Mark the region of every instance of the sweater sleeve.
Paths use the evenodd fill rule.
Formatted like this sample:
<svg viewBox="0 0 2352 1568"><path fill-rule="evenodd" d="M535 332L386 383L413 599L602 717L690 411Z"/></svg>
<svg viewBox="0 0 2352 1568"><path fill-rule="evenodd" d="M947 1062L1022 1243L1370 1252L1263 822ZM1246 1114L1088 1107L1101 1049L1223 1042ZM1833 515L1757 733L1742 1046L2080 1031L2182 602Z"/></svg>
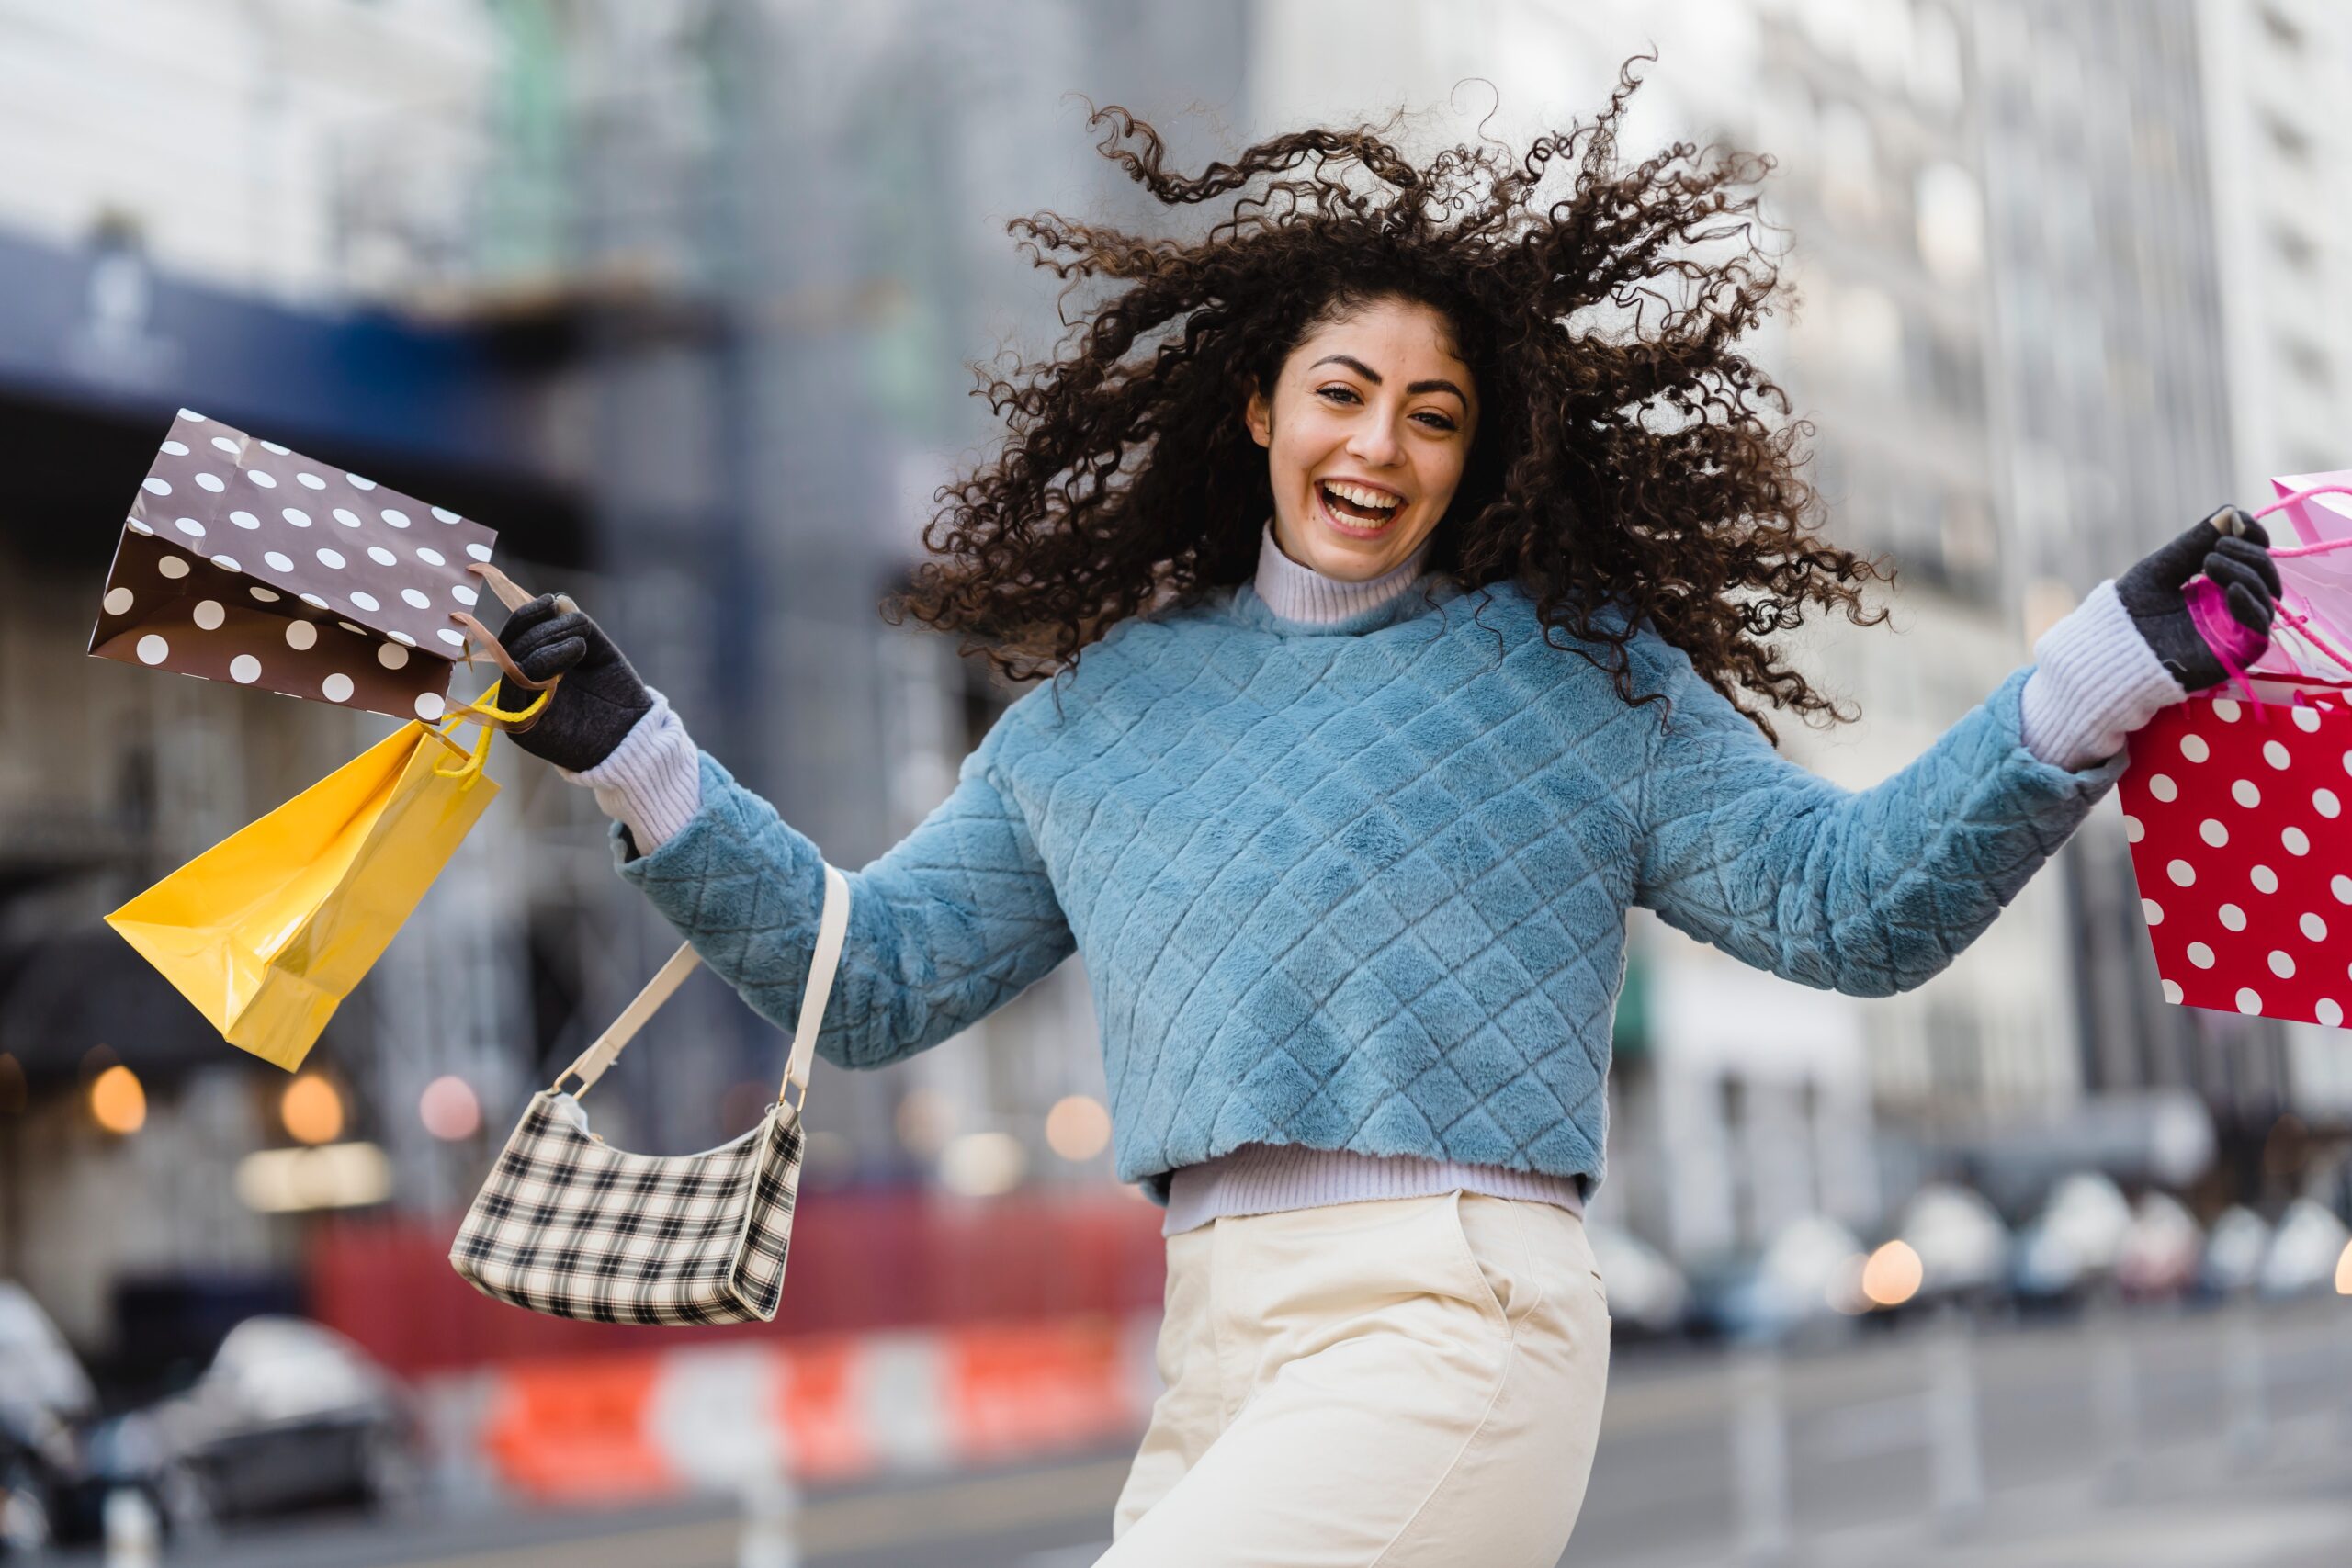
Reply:
<svg viewBox="0 0 2352 1568"><path fill-rule="evenodd" d="M956 790L899 844L861 870L847 873L851 921L817 1046L823 1059L848 1068L879 1067L920 1052L969 1027L1026 989L1072 952L1076 942L1022 815L976 753L963 762ZM791 1032L812 958L823 891L823 861L818 847L706 753L699 755L699 803L684 827L650 852L632 859L625 826L614 824L615 854L621 876L639 886L709 965L763 1017Z"/></svg>
<svg viewBox="0 0 2352 1568"><path fill-rule="evenodd" d="M2075 771L2041 761L2021 742L2020 694L2031 670L2018 670L1908 765L1874 787L1850 792L1780 756L1749 721L1697 673L1679 649L1652 643L1673 711L1656 727L1636 795L1641 846L1634 897L1677 929L1786 979L1860 997L1886 996L1924 984L1978 936L2076 827L2126 765L2121 754Z"/></svg>
<svg viewBox="0 0 2352 1568"><path fill-rule="evenodd" d="M2021 695L2021 733L2025 744L2037 757L2063 767L2078 768L2120 752L2129 736L2165 706L2186 700L2185 691L2132 623L2111 580L2100 583L2082 604L2049 628L2035 644L2036 664Z"/></svg>

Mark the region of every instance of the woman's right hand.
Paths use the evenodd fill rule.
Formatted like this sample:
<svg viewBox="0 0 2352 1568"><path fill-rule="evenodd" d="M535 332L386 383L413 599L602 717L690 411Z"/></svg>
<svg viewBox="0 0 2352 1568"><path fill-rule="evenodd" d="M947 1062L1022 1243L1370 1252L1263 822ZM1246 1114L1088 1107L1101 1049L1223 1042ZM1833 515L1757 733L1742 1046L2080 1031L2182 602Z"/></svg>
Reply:
<svg viewBox="0 0 2352 1568"><path fill-rule="evenodd" d="M559 605L557 595L542 594L514 611L497 636L509 656L530 680L540 682L562 676L544 709L530 728L509 731L510 738L524 750L565 770L581 773L605 761L653 705L652 694L609 637L583 611Z"/></svg>

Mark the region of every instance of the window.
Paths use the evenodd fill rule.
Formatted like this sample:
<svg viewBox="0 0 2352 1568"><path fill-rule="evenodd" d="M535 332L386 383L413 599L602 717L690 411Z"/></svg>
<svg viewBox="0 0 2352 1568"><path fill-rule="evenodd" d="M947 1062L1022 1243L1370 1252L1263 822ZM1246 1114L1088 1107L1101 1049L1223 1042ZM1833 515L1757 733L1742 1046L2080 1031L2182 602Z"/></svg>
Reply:
<svg viewBox="0 0 2352 1568"><path fill-rule="evenodd" d="M1915 194L1917 243L1923 260L1938 280L1951 287L1973 281L1982 267L1984 244L1984 220L1981 193L1975 177L1966 169L1946 161L1925 164L1917 176Z"/></svg>

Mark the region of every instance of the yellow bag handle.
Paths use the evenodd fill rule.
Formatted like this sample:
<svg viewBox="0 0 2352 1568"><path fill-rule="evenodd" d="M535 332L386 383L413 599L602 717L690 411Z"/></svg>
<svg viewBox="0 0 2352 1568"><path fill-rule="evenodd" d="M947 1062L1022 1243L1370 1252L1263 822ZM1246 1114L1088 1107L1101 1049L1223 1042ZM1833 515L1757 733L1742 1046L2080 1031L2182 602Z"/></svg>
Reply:
<svg viewBox="0 0 2352 1568"><path fill-rule="evenodd" d="M487 757L492 734L495 729L522 730L532 727L543 712L561 678L560 674L545 682L532 681L510 657L500 642L477 618L464 612L453 612L450 616L470 634L467 659L471 661L472 643L479 643L503 672L502 676L475 699L451 715L445 725L432 732L463 760L456 769L435 767L436 775L447 777L478 777ZM483 579L511 611L534 597L497 568L486 563L471 563L468 570ZM507 681L538 694L525 706L512 711L499 707L497 699L502 687ZM481 730L470 753L460 749L449 737L458 727L469 722L478 723ZM559 605L568 610L575 607L567 596L559 596Z"/></svg>

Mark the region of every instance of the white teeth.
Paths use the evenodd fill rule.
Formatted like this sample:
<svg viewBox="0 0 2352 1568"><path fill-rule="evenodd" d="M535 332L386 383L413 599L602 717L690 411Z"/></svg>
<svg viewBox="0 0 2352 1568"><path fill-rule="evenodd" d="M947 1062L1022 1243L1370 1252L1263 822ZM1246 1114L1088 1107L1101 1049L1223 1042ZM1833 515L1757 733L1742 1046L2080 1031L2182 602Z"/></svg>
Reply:
<svg viewBox="0 0 2352 1568"><path fill-rule="evenodd" d="M1360 506L1379 510L1392 509L1399 503L1397 498L1385 493L1341 482L1325 480L1325 488L1336 496Z"/></svg>

